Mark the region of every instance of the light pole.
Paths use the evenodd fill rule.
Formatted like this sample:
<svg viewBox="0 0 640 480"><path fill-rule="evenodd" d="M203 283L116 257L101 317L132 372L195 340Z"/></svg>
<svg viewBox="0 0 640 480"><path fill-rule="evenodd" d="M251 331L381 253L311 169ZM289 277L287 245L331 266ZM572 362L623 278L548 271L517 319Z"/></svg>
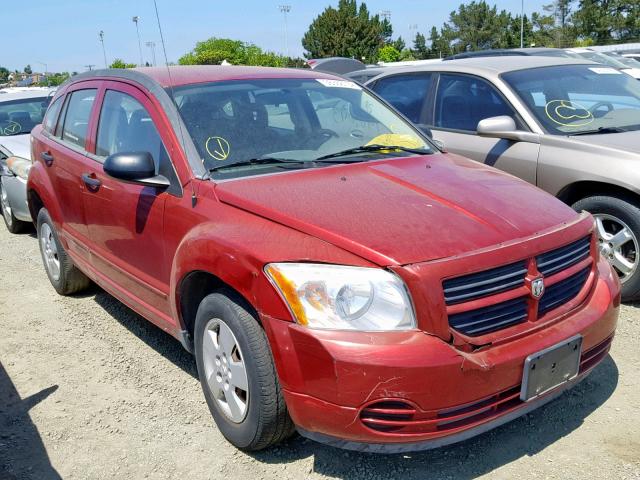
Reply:
<svg viewBox="0 0 640 480"><path fill-rule="evenodd" d="M103 54L104 60L105 68L108 68L106 53L105 47L104 44L104 31L102 30L100 30L99 34L99 38L102 45Z"/></svg>
<svg viewBox="0 0 640 480"><path fill-rule="evenodd" d="M281 13L283 13L284 18L285 36L285 49L287 57L289 59L290 55L288 43L288 34L287 15L291 10L291 5L279 5L279 9Z"/></svg>
<svg viewBox="0 0 640 480"><path fill-rule="evenodd" d="M47 79L47 86L50 86L50 82L49 77L47 74L48 67L46 63L37 61L34 63L40 64L44 66L44 74Z"/></svg>
<svg viewBox="0 0 640 480"><path fill-rule="evenodd" d="M524 48L524 0L521 0L521 21L520 44L520 48Z"/></svg>
<svg viewBox="0 0 640 480"><path fill-rule="evenodd" d="M140 62L139 66L144 66L143 53L142 54L141 40L140 36L138 23L141 17L137 16L133 16L131 20L135 23L136 29L138 42L139 46Z"/></svg>
<svg viewBox="0 0 640 480"><path fill-rule="evenodd" d="M156 66L156 62L155 49L156 43L152 41L148 41L144 44L151 49L152 55L152 65L155 66Z"/></svg>

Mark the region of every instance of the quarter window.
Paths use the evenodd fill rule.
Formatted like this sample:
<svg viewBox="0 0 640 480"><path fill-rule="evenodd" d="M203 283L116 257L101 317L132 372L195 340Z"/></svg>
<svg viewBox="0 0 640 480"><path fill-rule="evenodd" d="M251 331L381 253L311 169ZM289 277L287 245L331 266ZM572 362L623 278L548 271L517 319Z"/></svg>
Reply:
<svg viewBox="0 0 640 480"><path fill-rule="evenodd" d="M58 97L46 112L43 123L44 130L50 133L54 133L56 123L62 104L62 97Z"/></svg>
<svg viewBox="0 0 640 480"><path fill-rule="evenodd" d="M437 90L434 125L435 128L441 128L470 131L475 132L480 121L487 118L504 115L511 116L518 123L515 113L493 86L476 77L451 74L441 74Z"/></svg>
<svg viewBox="0 0 640 480"><path fill-rule="evenodd" d="M396 108L414 123L425 123L422 118L423 107L432 82L432 74L413 74L409 75L397 75L383 78L376 82L372 89Z"/></svg>
<svg viewBox="0 0 640 480"><path fill-rule="evenodd" d="M82 90L74 91L69 99L62 131L62 139L76 145L84 148L86 140L89 120L92 108L96 95L96 89L88 89Z"/></svg>

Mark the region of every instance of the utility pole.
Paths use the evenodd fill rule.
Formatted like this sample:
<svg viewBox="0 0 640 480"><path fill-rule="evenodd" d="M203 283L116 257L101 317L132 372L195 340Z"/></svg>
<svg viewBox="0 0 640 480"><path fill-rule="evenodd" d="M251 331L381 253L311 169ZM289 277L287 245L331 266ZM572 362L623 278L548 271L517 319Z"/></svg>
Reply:
<svg viewBox="0 0 640 480"><path fill-rule="evenodd" d="M288 59L290 56L288 41L288 34L287 15L291 10L291 5L279 5L279 9L282 14L283 12L284 20L285 45L285 49L287 57Z"/></svg>
<svg viewBox="0 0 640 480"><path fill-rule="evenodd" d="M524 48L524 0L521 0L521 21L520 44L520 48Z"/></svg>
<svg viewBox="0 0 640 480"><path fill-rule="evenodd" d="M152 41L148 41L144 44L151 49L152 55L152 65L155 66L156 66L156 62L155 49L156 43Z"/></svg>
<svg viewBox="0 0 640 480"><path fill-rule="evenodd" d="M141 17L137 16L133 16L131 20L135 23L136 29L139 48L140 60L140 66L144 66L143 53L142 54L141 40L140 36L138 23Z"/></svg>
<svg viewBox="0 0 640 480"><path fill-rule="evenodd" d="M99 34L99 38L102 45L103 54L104 60L105 68L108 68L107 58L106 56L106 52L104 44L104 31L102 30L100 30Z"/></svg>

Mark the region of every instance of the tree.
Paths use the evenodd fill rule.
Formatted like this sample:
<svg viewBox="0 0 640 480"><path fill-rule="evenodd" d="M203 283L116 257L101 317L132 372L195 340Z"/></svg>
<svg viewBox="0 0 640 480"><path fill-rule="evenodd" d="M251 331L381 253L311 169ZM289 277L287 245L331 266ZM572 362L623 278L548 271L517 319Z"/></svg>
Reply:
<svg viewBox="0 0 640 480"><path fill-rule="evenodd" d="M510 46L506 35L511 19L510 14L504 10L498 13L495 6L491 7L483 0L475 1L460 5L457 11L451 12L449 22L443 27L443 31L450 35L456 51L478 50L494 48L505 48Z"/></svg>
<svg viewBox="0 0 640 480"><path fill-rule="evenodd" d="M413 54L416 59L427 59L430 55L430 51L427 45L425 36L421 32L417 32L413 44Z"/></svg>
<svg viewBox="0 0 640 480"><path fill-rule="evenodd" d="M450 29L446 25L439 32L436 27L432 27L429 38L430 46L431 56L437 58L441 58L450 55L452 52L449 39L448 38Z"/></svg>
<svg viewBox="0 0 640 480"><path fill-rule="evenodd" d="M0 67L0 82L6 82L10 73L8 69L4 67Z"/></svg>
<svg viewBox="0 0 640 480"><path fill-rule="evenodd" d="M124 62L122 59L116 58L110 66L109 64L109 68L118 69L135 68L136 64Z"/></svg>
<svg viewBox="0 0 640 480"><path fill-rule="evenodd" d="M389 44L384 46L380 49L378 53L378 57L379 61L386 62L396 62L400 60L401 56L401 52L396 49L393 45Z"/></svg>
<svg viewBox="0 0 640 480"><path fill-rule="evenodd" d="M25 68L24 66L24 73L30 75L32 74L32 69L29 63Z"/></svg>
<svg viewBox="0 0 640 480"><path fill-rule="evenodd" d="M583 39L590 39L597 44L602 44L614 42L623 42L637 40L640 35L640 0L580 0L579 7L571 17L577 37Z"/></svg>
<svg viewBox="0 0 640 480"><path fill-rule="evenodd" d="M292 59L278 55L272 52L266 52L256 45L236 40L212 37L210 39L197 43L194 49L190 52L182 56L179 60L179 64L184 65L204 64L213 65L218 65L225 61L234 65L252 65L282 67L300 64L302 60Z"/></svg>
<svg viewBox="0 0 640 480"><path fill-rule="evenodd" d="M371 16L364 1L358 8L357 0L339 0L338 8L328 7L317 17L312 22L302 40L302 44L306 51L305 58L318 58L334 56L338 56L362 59L372 63L378 59L378 50L391 40L392 30L391 24L386 20L380 20L378 15Z"/></svg>

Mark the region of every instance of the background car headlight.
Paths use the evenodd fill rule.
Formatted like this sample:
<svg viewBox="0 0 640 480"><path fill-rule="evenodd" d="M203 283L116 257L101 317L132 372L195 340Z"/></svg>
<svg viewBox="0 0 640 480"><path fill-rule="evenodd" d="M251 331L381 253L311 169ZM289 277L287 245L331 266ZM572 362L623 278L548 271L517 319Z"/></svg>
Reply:
<svg viewBox="0 0 640 480"><path fill-rule="evenodd" d="M17 176L23 179L27 181L29 172L32 166L32 161L19 157L11 157L6 160L7 167L10 171Z"/></svg>
<svg viewBox="0 0 640 480"><path fill-rule="evenodd" d="M265 272L285 300L298 323L312 328L325 329L342 329L368 331L408 330L416 327L412 304L403 281L397 275L381 269L319 264L289 263L272 263L265 266Z"/></svg>

